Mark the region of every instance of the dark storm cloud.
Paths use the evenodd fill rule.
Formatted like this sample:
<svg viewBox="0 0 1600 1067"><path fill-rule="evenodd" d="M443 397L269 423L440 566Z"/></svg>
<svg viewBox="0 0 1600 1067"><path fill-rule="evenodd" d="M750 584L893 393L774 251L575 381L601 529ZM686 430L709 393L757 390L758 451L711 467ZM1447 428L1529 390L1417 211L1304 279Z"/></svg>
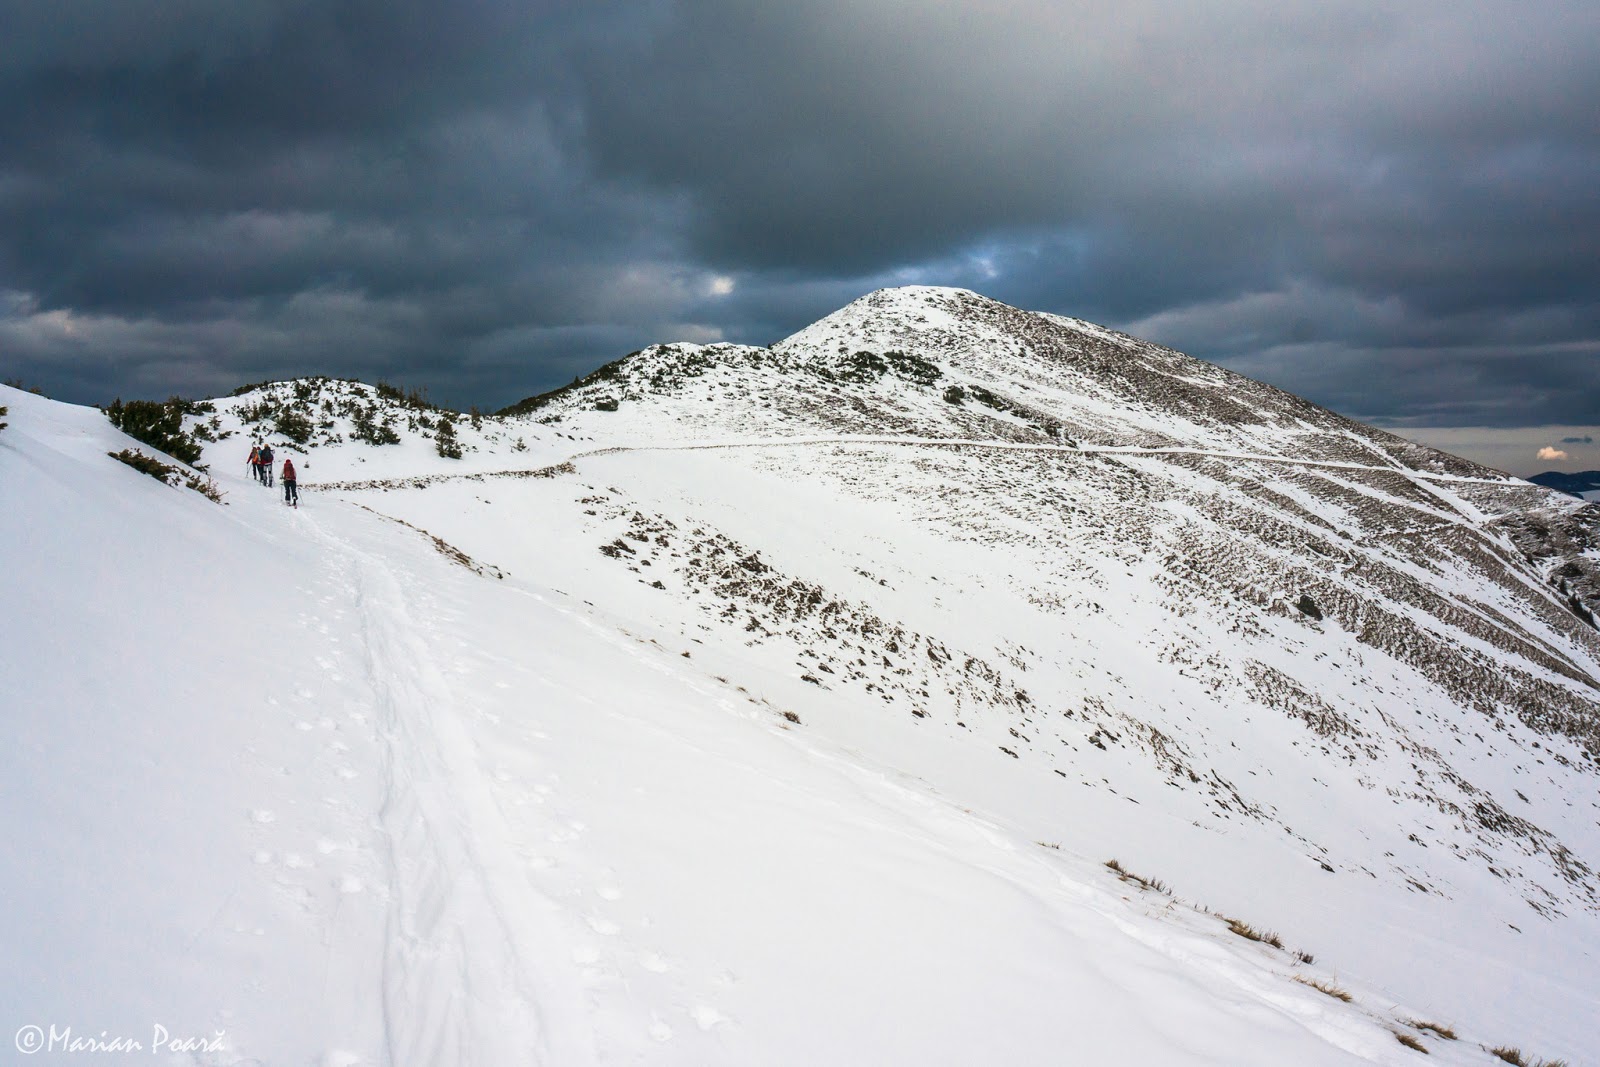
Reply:
<svg viewBox="0 0 1600 1067"><path fill-rule="evenodd" d="M673 197L612 186L585 173L562 140L577 103L561 93L560 51L622 16L596 3L317 3L0 5L0 22L17 31L0 50L0 290L11 294L0 324L0 353L7 371L76 399L104 399L114 391L212 390L248 377L311 372L381 374L432 382L442 399L488 403L514 400L535 383L615 357L617 343L645 343L649 327L672 325L677 283L665 279L658 293L634 283L627 314L614 298L647 265L671 258Z"/></svg>
<svg viewBox="0 0 1600 1067"><path fill-rule="evenodd" d="M0 136L12 192L3 200L8 265L49 302L100 309L157 309L199 298L285 295L334 281L382 293L482 277L526 261L518 239L531 236L550 259L565 244L613 239L629 221L625 205L576 196L578 179L552 141L554 119L537 94L541 68L548 66L546 33L561 13L524 5L383 3L285 4L243 20L252 32L238 35L227 28L175 50L159 35L135 35L149 47L115 52L105 65L80 66L80 53L97 58L105 49L75 44L52 64L37 56L27 75L8 79Z"/></svg>
<svg viewBox="0 0 1600 1067"><path fill-rule="evenodd" d="M319 370L421 381L447 402L502 404L652 340L683 337L768 343L878 284L961 284L1014 303L1103 321L1232 365L1350 413L1395 424L1584 422L1595 408L1600 158L1600 12L1591 3L1216 3L1179 10L1138 0L1086 10L1049 3L803 0L787 4L310 0L0 3L0 363L78 400L119 391L212 390L245 378Z"/></svg>
<svg viewBox="0 0 1600 1067"><path fill-rule="evenodd" d="M822 274L926 263L928 280L952 280L1021 304L1135 326L1160 316L1167 327L1225 312L1226 332L1160 329L1158 338L1210 358L1253 357L1252 368L1372 417L1539 419L1592 402L1600 200L1600 146L1591 106L1600 96L1600 20L1592 5L1215 5L1185 14L1137 3L1065 15L1057 4L1012 4L1000 13L968 4L698 4L639 53L613 52L594 71L592 145L602 168L692 194L691 237L702 254L754 270L803 264ZM1285 300L1330 309L1344 301L1384 305L1383 316L1272 311ZM626 70L651 80L650 94L631 93Z"/></svg>

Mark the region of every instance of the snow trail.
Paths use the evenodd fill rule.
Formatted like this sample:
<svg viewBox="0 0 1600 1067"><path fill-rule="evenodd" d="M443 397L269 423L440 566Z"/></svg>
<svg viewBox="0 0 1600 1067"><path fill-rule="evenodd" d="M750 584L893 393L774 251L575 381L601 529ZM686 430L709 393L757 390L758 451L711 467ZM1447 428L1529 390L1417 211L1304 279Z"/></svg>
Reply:
<svg viewBox="0 0 1600 1067"><path fill-rule="evenodd" d="M828 436L760 438L740 441L706 441L683 444L613 446L574 453L561 462L535 467L319 483L301 482L301 488L335 489L345 491L393 487L397 482L416 487L451 481L554 476L582 458L638 452L673 452L822 446L831 445L945 448L956 448L1093 455L1179 455L1338 470L1401 474L1437 496L1453 514L1463 515L1468 521L1482 521L1482 514L1454 496L1441 496L1429 483L1505 485L1508 479L1486 479L1422 471L1391 464L1364 464L1174 446L1068 445L948 438L924 438L903 436L836 435Z"/></svg>
<svg viewBox="0 0 1600 1067"><path fill-rule="evenodd" d="M453 709L449 686L431 656L429 635L412 614L399 578L384 561L331 532L306 512L296 512L296 523L345 563L354 591L369 681L376 696L386 775L380 820L389 844L390 893L382 975L388 1062L411 1064L514 1063L585 1064L595 1062L593 1034L586 1031L575 982L562 981L544 945L564 943L562 912L521 875L508 844L510 836L477 763L473 741Z"/></svg>

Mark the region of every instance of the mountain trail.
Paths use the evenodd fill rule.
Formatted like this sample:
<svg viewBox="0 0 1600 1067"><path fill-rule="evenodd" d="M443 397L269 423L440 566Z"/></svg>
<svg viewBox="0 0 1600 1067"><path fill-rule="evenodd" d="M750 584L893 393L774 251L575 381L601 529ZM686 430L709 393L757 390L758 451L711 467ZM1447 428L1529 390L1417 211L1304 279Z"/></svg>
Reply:
<svg viewBox="0 0 1600 1067"><path fill-rule="evenodd" d="M367 675L374 692L384 750L386 779L380 821L389 843L388 928L382 972L387 1059L394 1064L523 1063L531 1049L540 1063L579 1064L595 1062L593 1035L584 1031L574 983L561 981L539 951L561 919L559 910L521 875L506 827L478 765L473 742L454 712L449 686L428 650L435 642L410 609L401 578L385 561L328 532L317 519L301 511L292 520L343 563L355 595Z"/></svg>
<svg viewBox="0 0 1600 1067"><path fill-rule="evenodd" d="M992 450L1081 454L1136 455L1180 455L1339 470L1399 473L1438 495L1427 483L1503 485L1506 479L1488 479L1424 472L1387 464L1362 464L1172 446L1150 447L1110 445L1062 445L964 439L921 438L906 436L871 436L841 435L829 436L698 442L687 444L614 446L575 453L560 463L535 467L351 481L303 482L301 488L349 491L407 486L418 487L455 480L482 480L490 478L552 477L575 462L590 457L639 452L674 452L822 446L831 445L984 449ZM1482 521L1481 514L1455 497L1439 497L1451 512L1472 521Z"/></svg>

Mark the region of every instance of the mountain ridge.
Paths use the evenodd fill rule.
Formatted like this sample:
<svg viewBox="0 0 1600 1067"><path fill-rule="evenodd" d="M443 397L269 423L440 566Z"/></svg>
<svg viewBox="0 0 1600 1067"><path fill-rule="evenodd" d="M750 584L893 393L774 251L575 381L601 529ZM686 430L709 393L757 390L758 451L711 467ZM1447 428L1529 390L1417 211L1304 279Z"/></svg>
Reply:
<svg viewBox="0 0 1600 1067"><path fill-rule="evenodd" d="M944 389L975 384L988 394L974 398L979 419L966 422L969 432L981 427L982 438L1017 437L1017 420L1000 417L1019 409L1025 412L1049 398L1017 396L1018 392L1035 392L1039 376L1087 367L1096 389L1115 402L1160 400L1177 396L1201 414L1191 431L1230 421L1315 430L1302 416L1323 419L1335 432L1353 429L1418 463L1481 477L1507 476L1351 420L1284 391L1164 347L1078 319L1019 310L966 290L910 285L874 291L766 349L737 345L655 344L611 363L569 385L504 409L509 414L556 407L556 414L581 410L589 403L613 399L620 403L654 393L682 391L686 379L701 378L723 364L750 370L775 366L788 373L806 371L850 385L867 385L884 378ZM1080 411L1053 411L1031 426L1031 434L1049 436L1051 424L1061 428L1076 420L1080 430L1096 426L1094 396L1068 395ZM882 354L913 349L920 364L914 371L882 365ZM1121 444L1195 443L1164 440L1174 428L1162 427L1153 440L1133 442L1119 434ZM1244 387L1260 408L1241 404L1233 393ZM1010 390L995 398L997 379L1009 379ZM930 353L954 365L952 375L946 375ZM1128 385L1164 382L1161 389L1140 391ZM989 375L977 382L975 371Z"/></svg>

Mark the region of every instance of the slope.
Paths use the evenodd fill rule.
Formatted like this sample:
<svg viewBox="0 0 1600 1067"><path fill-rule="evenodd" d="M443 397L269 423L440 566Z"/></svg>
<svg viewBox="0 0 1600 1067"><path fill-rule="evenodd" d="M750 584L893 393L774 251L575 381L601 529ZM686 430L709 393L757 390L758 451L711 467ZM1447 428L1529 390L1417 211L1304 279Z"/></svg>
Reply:
<svg viewBox="0 0 1600 1067"><path fill-rule="evenodd" d="M539 584L481 574L415 532L324 496L293 512L241 476L219 471L226 505L147 479L104 455L132 445L96 414L7 391L12 424L0 438L0 473L14 506L0 520L5 567L0 671L17 742L5 752L3 806L13 843L0 874L9 967L0 992L20 1052L37 1035L49 1052L115 1049L132 1058L214 1044L197 1062L343 1063L974 1061L1056 1062L1062 1054L1162 1062L1402 1062L1396 1021L1288 981L1292 960L1227 934L1216 919L1129 891L1095 863L1049 849L794 730L607 613ZM1487 1062L1464 1043L1444 1062ZM125 551L105 552L107 528Z"/></svg>
<svg viewBox="0 0 1600 1067"><path fill-rule="evenodd" d="M672 618L701 659L825 735L1025 826L1034 837L1125 856L1192 892L1344 951L1345 963L1394 983L1398 993L1514 1026L1537 1014L1558 1032L1589 1013L1595 964L1596 652L1591 616L1595 510L1358 424L1227 372L1088 324L1024 313L960 292L913 289L874 294L769 350L657 345L522 409L526 423L612 443L612 451L575 462L576 483L382 483L382 505L517 573L538 574L644 621ZM1563 978L1511 1001L1466 965L1487 955L1503 977L1532 957Z"/></svg>

